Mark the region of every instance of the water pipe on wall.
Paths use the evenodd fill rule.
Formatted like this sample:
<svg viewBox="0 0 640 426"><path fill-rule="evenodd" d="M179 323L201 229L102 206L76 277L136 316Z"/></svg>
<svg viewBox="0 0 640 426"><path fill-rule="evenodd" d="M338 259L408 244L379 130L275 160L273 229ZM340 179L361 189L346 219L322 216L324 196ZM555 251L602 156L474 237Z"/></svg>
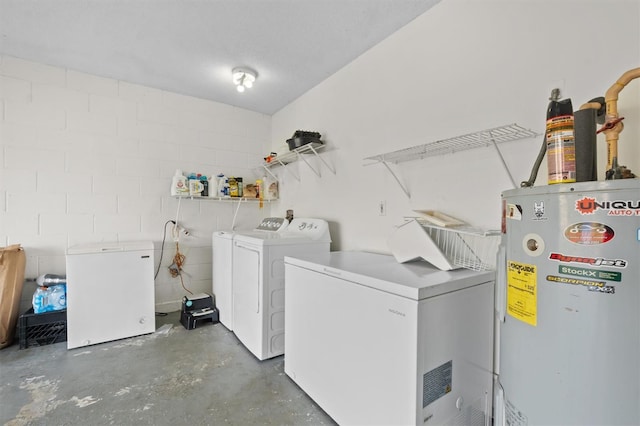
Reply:
<svg viewBox="0 0 640 426"><path fill-rule="evenodd" d="M618 143L619 135L622 131L624 127L622 121L625 118L619 116L617 108L618 95L623 88L632 80L640 77L640 68L635 68L624 73L609 89L605 95L606 112L605 119L605 123L598 133L604 132L607 144L607 161L606 180L619 179L627 177L634 177L625 167L618 164Z"/></svg>

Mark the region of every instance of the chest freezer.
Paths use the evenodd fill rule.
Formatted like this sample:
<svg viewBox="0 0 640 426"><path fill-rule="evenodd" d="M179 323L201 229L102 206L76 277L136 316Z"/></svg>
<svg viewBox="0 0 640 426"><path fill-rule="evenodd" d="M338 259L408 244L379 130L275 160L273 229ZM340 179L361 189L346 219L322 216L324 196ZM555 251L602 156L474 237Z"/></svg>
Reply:
<svg viewBox="0 0 640 426"><path fill-rule="evenodd" d="M493 317L494 273L465 270L442 271L422 261L400 264L391 256L360 252L333 252L311 258L285 257L285 372L339 424L394 425L436 425L447 424L490 425L492 407Z"/></svg>
<svg viewBox="0 0 640 426"><path fill-rule="evenodd" d="M149 242L124 242L120 243L93 244L70 247L67 251L66 260L67 290L67 347L70 349L155 332L155 304L153 244Z"/></svg>

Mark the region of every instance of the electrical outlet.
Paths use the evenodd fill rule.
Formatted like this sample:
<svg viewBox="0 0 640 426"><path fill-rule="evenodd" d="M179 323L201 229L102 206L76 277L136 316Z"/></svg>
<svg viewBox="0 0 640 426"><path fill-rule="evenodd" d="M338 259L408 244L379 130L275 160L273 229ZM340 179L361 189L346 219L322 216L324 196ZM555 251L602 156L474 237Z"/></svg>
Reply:
<svg viewBox="0 0 640 426"><path fill-rule="evenodd" d="M174 224L172 231L172 234L174 242L178 242L181 236L182 237L187 237L191 235L189 231L178 224Z"/></svg>
<svg viewBox="0 0 640 426"><path fill-rule="evenodd" d="M386 201L383 200L379 202L379 206L378 213L379 211L379 216L386 216Z"/></svg>

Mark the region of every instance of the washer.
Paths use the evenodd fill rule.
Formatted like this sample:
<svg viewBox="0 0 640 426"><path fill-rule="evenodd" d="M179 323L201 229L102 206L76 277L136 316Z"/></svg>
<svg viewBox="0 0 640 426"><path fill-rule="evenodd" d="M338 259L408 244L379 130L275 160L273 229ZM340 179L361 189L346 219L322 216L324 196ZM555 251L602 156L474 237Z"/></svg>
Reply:
<svg viewBox="0 0 640 426"><path fill-rule="evenodd" d="M215 231L212 236L212 278L212 290L215 297L215 303L219 313L219 320L225 327L231 331L233 330L233 305L232 280L233 258L233 242L235 235L240 231ZM254 232L281 232L285 230L289 223L286 218L270 217L262 220Z"/></svg>
<svg viewBox="0 0 640 426"><path fill-rule="evenodd" d="M284 354L284 323L285 275L284 256L315 255L329 253L331 240L328 225L325 220L312 218L299 218L293 220L283 232L259 232L237 233L233 240L232 297L233 311L233 330L238 338L260 361Z"/></svg>

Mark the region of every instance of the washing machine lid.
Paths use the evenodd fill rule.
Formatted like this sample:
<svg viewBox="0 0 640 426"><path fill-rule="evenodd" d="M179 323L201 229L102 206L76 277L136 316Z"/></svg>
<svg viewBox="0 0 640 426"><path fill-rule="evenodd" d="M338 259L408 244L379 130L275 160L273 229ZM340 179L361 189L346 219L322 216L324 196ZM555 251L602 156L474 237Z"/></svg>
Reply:
<svg viewBox="0 0 640 426"><path fill-rule="evenodd" d="M329 244L331 241L328 224L325 220L312 218L298 218L291 221L291 222L285 230L276 232L255 230L236 233L235 240L258 245L273 245L296 244Z"/></svg>
<svg viewBox="0 0 640 426"><path fill-rule="evenodd" d="M213 233L213 237L215 238L228 239L233 239L236 234L236 231L230 231L224 230L226 231L214 231Z"/></svg>
<svg viewBox="0 0 640 426"><path fill-rule="evenodd" d="M288 226L289 222L286 218L274 217L263 218L256 228L252 230L247 229L245 230L221 230L213 232L213 237L216 238L233 239L237 234L241 233L249 235L261 235L267 232L283 232Z"/></svg>
<svg viewBox="0 0 640 426"><path fill-rule="evenodd" d="M420 300L459 290L494 280L494 272L478 272L466 269L460 269L452 271L442 271L424 261L417 261L400 264L396 261L393 256L380 254L351 251L340 251L322 255L299 257L285 256L285 264L297 266L385 292L415 300Z"/></svg>

